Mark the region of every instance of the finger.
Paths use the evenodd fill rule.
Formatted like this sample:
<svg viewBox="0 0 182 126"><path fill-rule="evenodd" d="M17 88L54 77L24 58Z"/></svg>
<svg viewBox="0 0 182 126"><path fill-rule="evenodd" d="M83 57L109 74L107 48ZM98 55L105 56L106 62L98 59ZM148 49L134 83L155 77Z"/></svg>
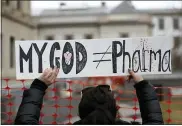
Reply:
<svg viewBox="0 0 182 126"><path fill-rule="evenodd" d="M52 74L53 73L52 68L49 68L48 71L47 75L45 77L46 79L50 79L49 78Z"/></svg>
<svg viewBox="0 0 182 126"><path fill-rule="evenodd" d="M57 69L56 65L53 70L53 74L56 74Z"/></svg>
<svg viewBox="0 0 182 126"><path fill-rule="evenodd" d="M128 81L129 80L129 76L131 76L129 75L127 76L126 76L125 80Z"/></svg>
<svg viewBox="0 0 182 126"><path fill-rule="evenodd" d="M48 68L46 68L43 73L43 76L46 76L48 72Z"/></svg>
<svg viewBox="0 0 182 126"><path fill-rule="evenodd" d="M54 81L55 76L53 75L49 78L49 82L52 84Z"/></svg>
<svg viewBox="0 0 182 126"><path fill-rule="evenodd" d="M56 68L55 78L54 81L55 81L59 72L58 68Z"/></svg>
<svg viewBox="0 0 182 126"><path fill-rule="evenodd" d="M133 77L135 76L135 73L130 69L128 69L129 74Z"/></svg>
<svg viewBox="0 0 182 126"><path fill-rule="evenodd" d="M129 81L133 79L132 75L130 75L128 81L131 82Z"/></svg>
<svg viewBox="0 0 182 126"><path fill-rule="evenodd" d="M56 69L55 80L53 81L55 81L59 72L59 68Z"/></svg>
<svg viewBox="0 0 182 126"><path fill-rule="evenodd" d="M55 81L55 80L57 76L57 68L55 67L53 71L53 73L50 78L51 81Z"/></svg>
<svg viewBox="0 0 182 126"><path fill-rule="evenodd" d="M59 68L55 67L53 71L53 73L56 79L58 73L57 70Z"/></svg>
<svg viewBox="0 0 182 126"><path fill-rule="evenodd" d="M126 78L126 81L130 81L132 78L131 74L130 76L129 74Z"/></svg>
<svg viewBox="0 0 182 126"><path fill-rule="evenodd" d="M54 75L53 73L49 79L50 82L53 83L55 81L56 77L55 73Z"/></svg>
<svg viewBox="0 0 182 126"><path fill-rule="evenodd" d="M57 68L56 71L56 76L57 76L59 72L59 68Z"/></svg>

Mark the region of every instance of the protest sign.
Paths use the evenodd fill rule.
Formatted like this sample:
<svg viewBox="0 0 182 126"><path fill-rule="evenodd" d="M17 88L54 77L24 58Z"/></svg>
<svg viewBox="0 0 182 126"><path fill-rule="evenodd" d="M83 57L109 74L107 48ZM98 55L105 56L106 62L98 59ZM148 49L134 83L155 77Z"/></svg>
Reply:
<svg viewBox="0 0 182 126"><path fill-rule="evenodd" d="M33 79L39 77L42 72L47 68L56 66L61 69L57 77L59 78L84 77L103 76L117 76L128 75L128 68L130 68L135 72L141 74L171 74L171 59L172 37L162 37L152 37L130 38L113 38L105 39L73 40L42 40L16 41L15 47L16 49L16 75L17 79Z"/></svg>

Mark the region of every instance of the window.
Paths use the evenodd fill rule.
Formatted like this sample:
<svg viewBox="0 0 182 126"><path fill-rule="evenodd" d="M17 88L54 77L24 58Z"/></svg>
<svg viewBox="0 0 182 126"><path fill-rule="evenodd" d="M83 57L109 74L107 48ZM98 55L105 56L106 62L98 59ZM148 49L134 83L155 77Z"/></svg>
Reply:
<svg viewBox="0 0 182 126"><path fill-rule="evenodd" d="M12 35L10 38L10 68L13 68L14 67L15 53L15 39Z"/></svg>
<svg viewBox="0 0 182 126"><path fill-rule="evenodd" d="M92 34L85 34L84 37L86 39L92 39L93 38Z"/></svg>
<svg viewBox="0 0 182 126"><path fill-rule="evenodd" d="M54 37L50 35L48 36L46 36L46 40L54 40Z"/></svg>
<svg viewBox="0 0 182 126"><path fill-rule="evenodd" d="M178 18L174 18L173 21L173 28L175 29L179 29L179 22Z"/></svg>
<svg viewBox="0 0 182 126"><path fill-rule="evenodd" d="M1 33L0 44L1 50L2 48L1 54L3 51L3 47L2 49L3 45L3 33ZM1 63L2 63L2 62L1 61Z"/></svg>
<svg viewBox="0 0 182 126"><path fill-rule="evenodd" d="M121 33L120 36L121 38L125 38L129 37L128 33Z"/></svg>
<svg viewBox="0 0 182 126"><path fill-rule="evenodd" d="M73 35L65 35L65 40L72 40L73 39Z"/></svg>
<svg viewBox="0 0 182 126"><path fill-rule="evenodd" d="M180 37L174 37L174 49L179 47L180 45Z"/></svg>
<svg viewBox="0 0 182 126"><path fill-rule="evenodd" d="M21 9L21 1L19 0L17 0L17 9Z"/></svg>
<svg viewBox="0 0 182 126"><path fill-rule="evenodd" d="M162 30L164 29L164 20L165 19L161 18L159 20L159 29Z"/></svg>
<svg viewBox="0 0 182 126"><path fill-rule="evenodd" d="M10 2L9 0L6 0L6 4L7 6L11 3Z"/></svg>
<svg viewBox="0 0 182 126"><path fill-rule="evenodd" d="M173 70L175 71L182 70L182 64L181 66L182 62L182 58L180 52L180 48L179 48L181 43L181 39L178 35L178 37L174 37L174 42L173 51L172 62Z"/></svg>
<svg viewBox="0 0 182 126"><path fill-rule="evenodd" d="M3 34L1 32L1 38L0 39L1 43L1 47L2 49L3 38Z"/></svg>
<svg viewBox="0 0 182 126"><path fill-rule="evenodd" d="M3 40L3 34L1 32L1 44Z"/></svg>

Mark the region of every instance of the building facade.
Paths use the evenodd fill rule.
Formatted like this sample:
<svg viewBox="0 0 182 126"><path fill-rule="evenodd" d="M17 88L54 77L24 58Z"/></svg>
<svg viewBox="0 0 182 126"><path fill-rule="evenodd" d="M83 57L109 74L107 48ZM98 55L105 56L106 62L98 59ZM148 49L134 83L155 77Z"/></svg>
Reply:
<svg viewBox="0 0 182 126"><path fill-rule="evenodd" d="M33 23L31 15L30 4L31 4L30 1L19 1L21 0L16 1L4 0L2 2L2 31L1 35L2 39L2 77L5 78L15 78L15 65L16 67L15 58L15 40L30 40L35 39L37 38L36 27Z"/></svg>
<svg viewBox="0 0 182 126"><path fill-rule="evenodd" d="M48 38L57 39L83 39L99 38L132 37L147 36L151 36L152 32L152 20L150 16L150 15L144 13L142 14L130 14L126 13L122 14L113 12L112 11L108 11L108 8L104 5L100 6L102 7L92 8L68 9L64 9L48 10L44 10L39 16L35 17L35 20L38 25L39 39L50 39Z"/></svg>

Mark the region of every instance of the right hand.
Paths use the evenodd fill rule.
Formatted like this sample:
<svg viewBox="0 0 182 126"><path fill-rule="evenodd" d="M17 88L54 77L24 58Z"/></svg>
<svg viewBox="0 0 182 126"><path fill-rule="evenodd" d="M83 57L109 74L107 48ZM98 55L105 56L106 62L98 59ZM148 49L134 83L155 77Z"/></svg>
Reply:
<svg viewBox="0 0 182 126"><path fill-rule="evenodd" d="M46 69L43 73L38 79L42 81L48 86L50 86L53 82L54 84L55 79L56 79L59 72L59 69L55 67L54 69L50 68Z"/></svg>
<svg viewBox="0 0 182 126"><path fill-rule="evenodd" d="M140 75L135 74L131 69L128 69L128 71L130 75L135 82L136 83L140 82L140 81L144 80L142 76Z"/></svg>

